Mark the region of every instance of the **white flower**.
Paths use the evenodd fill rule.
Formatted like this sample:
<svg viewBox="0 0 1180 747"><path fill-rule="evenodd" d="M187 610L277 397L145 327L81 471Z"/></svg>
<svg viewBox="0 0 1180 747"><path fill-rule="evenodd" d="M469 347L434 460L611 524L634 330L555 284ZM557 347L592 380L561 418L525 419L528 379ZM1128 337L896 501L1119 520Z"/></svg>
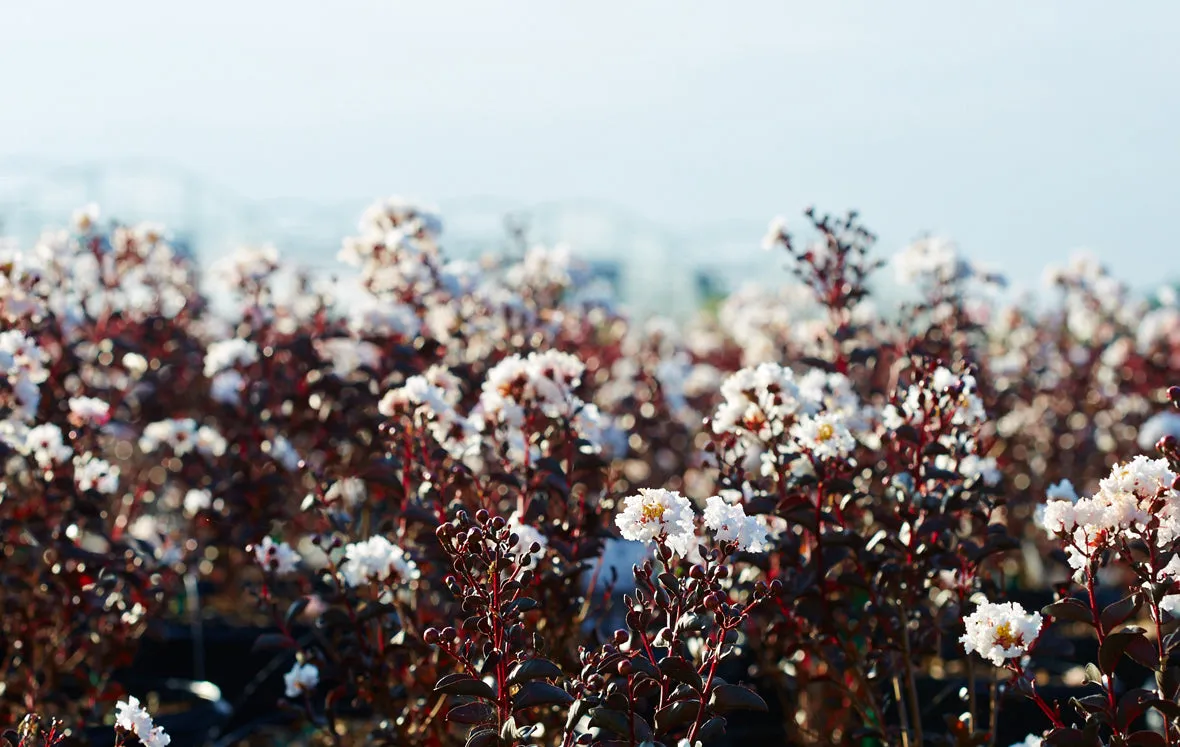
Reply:
<svg viewBox="0 0 1180 747"><path fill-rule="evenodd" d="M98 399L89 397L76 397L69 400L69 407L72 414L84 421L100 425L104 424L110 420L110 404Z"/></svg>
<svg viewBox="0 0 1180 747"><path fill-rule="evenodd" d="M261 246L241 246L234 253L219 260L213 265L213 273L234 289L239 286L258 283L264 280L279 267L279 252L272 244Z"/></svg>
<svg viewBox="0 0 1180 747"><path fill-rule="evenodd" d="M624 539L648 543L661 536L678 543L695 535L695 513L689 500L675 491L641 488L638 495L626 497L624 509L615 519Z"/></svg>
<svg viewBox="0 0 1180 747"><path fill-rule="evenodd" d="M206 490L194 489L190 489L185 495L183 499L183 507L186 514L192 516L211 507L212 503L212 497L210 492Z"/></svg>
<svg viewBox="0 0 1180 747"><path fill-rule="evenodd" d="M1045 497L1049 500L1066 500L1074 504L1080 499L1071 481L1066 478L1048 487Z"/></svg>
<svg viewBox="0 0 1180 747"><path fill-rule="evenodd" d="M333 503L340 500L348 508L353 508L365 499L367 495L367 489L364 481L356 477L346 477L335 482L324 494L325 503Z"/></svg>
<svg viewBox="0 0 1180 747"><path fill-rule="evenodd" d="M792 420L804 407L802 395L791 370L774 363L764 363L754 367L743 368L723 381L720 388L724 401L714 413L712 427L715 433L738 432L749 441L764 443L783 433Z"/></svg>
<svg viewBox="0 0 1180 747"><path fill-rule="evenodd" d="M263 569L267 571L273 570L277 575L284 575L294 571L297 563L301 560L301 556L285 542L276 543L268 535L254 549L256 560Z"/></svg>
<svg viewBox="0 0 1180 747"><path fill-rule="evenodd" d="M207 456L221 457L227 449L228 444L225 438L213 428L209 426L201 426L198 430L196 436L196 446L199 452Z"/></svg>
<svg viewBox="0 0 1180 747"><path fill-rule="evenodd" d="M993 603L985 601L970 615L964 620L966 631L959 639L967 653L976 653L997 666L1003 665L1006 660L1022 658L1039 635L1044 620L1039 613L1028 614L1017 602Z"/></svg>
<svg viewBox="0 0 1180 747"><path fill-rule="evenodd" d="M311 663L297 663L284 676L286 688L286 697L295 698L307 693L313 692L319 682L319 675L318 668Z"/></svg>
<svg viewBox="0 0 1180 747"><path fill-rule="evenodd" d="M333 375L343 378L348 377L362 367L376 368L380 362L381 350L371 342L339 338L318 339L314 341L313 346L321 359L330 363Z"/></svg>
<svg viewBox="0 0 1180 747"><path fill-rule="evenodd" d="M204 361L204 376L209 377L236 366L248 366L258 361L258 350L255 343L236 338L211 343L207 349Z"/></svg>
<svg viewBox="0 0 1180 747"><path fill-rule="evenodd" d="M346 584L353 587L373 581L383 582L391 578L397 581L405 581L417 577L417 566L401 548L393 544L383 535L375 535L367 540L346 545L344 550L345 559L340 568Z"/></svg>
<svg viewBox="0 0 1180 747"><path fill-rule="evenodd" d="M1010 747L1041 747L1043 743L1043 738L1034 734L1031 734L1022 741L1014 744Z"/></svg>
<svg viewBox="0 0 1180 747"><path fill-rule="evenodd" d="M855 447L855 441L845 425L843 415L825 412L815 416L803 416L796 425L792 426L790 433L802 448L810 452L818 459L826 460L846 457Z"/></svg>
<svg viewBox="0 0 1180 747"><path fill-rule="evenodd" d="M1160 601L1159 605L1160 609L1166 612L1173 617L1180 617L1180 594L1172 594L1164 597Z"/></svg>
<svg viewBox="0 0 1180 747"><path fill-rule="evenodd" d="M42 424L32 428L26 433L25 448L25 453L33 457L39 466L46 468L62 463L73 455L73 449L63 443L63 438L60 428L53 424Z"/></svg>
<svg viewBox="0 0 1180 747"><path fill-rule="evenodd" d="M276 435L274 438L264 443L263 448L271 457L288 471L293 471L297 469L300 461L299 455L289 440L281 435Z"/></svg>
<svg viewBox="0 0 1180 747"><path fill-rule="evenodd" d="M167 747L171 741L170 736L159 726L155 726L151 717L134 696L129 696L126 701L119 701L116 705L116 727L135 735L145 747Z"/></svg>
<svg viewBox="0 0 1180 747"><path fill-rule="evenodd" d="M145 374L149 367L149 363L145 357L136 353L126 353L122 359L122 365L131 373L137 376Z"/></svg>
<svg viewBox="0 0 1180 747"><path fill-rule="evenodd" d="M1140 448L1146 451L1154 448L1160 439L1169 435L1175 438L1180 438L1180 414L1169 411L1163 411L1150 418L1140 427L1137 442Z"/></svg>
<svg viewBox="0 0 1180 747"><path fill-rule="evenodd" d="M139 735L142 743L144 747L166 747L171 743L171 738L163 729L163 727L156 725L148 733Z"/></svg>
<svg viewBox="0 0 1180 747"><path fill-rule="evenodd" d="M957 248L950 240L940 237L927 237L914 242L893 257L898 282L904 285L909 285L921 280L930 280L936 282L948 282L970 275L970 267L959 256Z"/></svg>
<svg viewBox="0 0 1180 747"><path fill-rule="evenodd" d="M768 530L759 518L747 516L741 503L731 504L719 496L708 497L704 514L704 522L707 527L713 530L718 541L727 542L736 542L740 550L751 552L765 552L770 549Z"/></svg>
<svg viewBox="0 0 1180 747"><path fill-rule="evenodd" d="M526 359L516 355L505 359L489 370L482 388L480 403L486 416L515 426L523 417L522 406L536 405L549 417L568 416L581 403L572 393L580 384L584 366L575 356L558 351L548 350L543 352L532 352Z"/></svg>
<svg viewBox="0 0 1180 747"><path fill-rule="evenodd" d="M117 489L120 471L119 467L111 465L104 460L95 457L88 452L81 456L74 458L74 478L79 490L85 491L93 489L102 494L113 494Z"/></svg>
<svg viewBox="0 0 1180 747"><path fill-rule="evenodd" d="M246 384L246 380L243 374L236 370L228 370L215 374L210 383L210 395L213 400L220 403L230 405L238 405L241 401L241 396Z"/></svg>
<svg viewBox="0 0 1180 747"><path fill-rule="evenodd" d="M182 456L192 451L196 444L197 438L197 423L189 417L184 419L171 419L152 423L145 426L139 444L142 451L149 453L156 451L163 444L169 445L177 456Z"/></svg>
<svg viewBox="0 0 1180 747"><path fill-rule="evenodd" d="M509 517L509 528L519 541L517 548L521 553L528 553L534 542L540 546L540 551L544 552L549 545L549 538L534 526L520 522L520 514L514 510Z"/></svg>
<svg viewBox="0 0 1180 747"><path fill-rule="evenodd" d="M126 701L119 701L116 705L116 727L137 735L150 732L152 725L152 719L150 715L140 704L139 699L130 695Z"/></svg>

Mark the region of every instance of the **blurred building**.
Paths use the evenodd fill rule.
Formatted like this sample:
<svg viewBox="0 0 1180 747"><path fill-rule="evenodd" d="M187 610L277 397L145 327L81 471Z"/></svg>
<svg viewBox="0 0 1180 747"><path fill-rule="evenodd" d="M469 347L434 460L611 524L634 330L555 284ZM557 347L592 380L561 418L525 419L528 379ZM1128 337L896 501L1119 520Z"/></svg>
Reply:
<svg viewBox="0 0 1180 747"><path fill-rule="evenodd" d="M335 257L342 238L352 232L368 200L360 199L325 205L296 200L253 201L188 171L152 162L130 161L64 166L36 159L11 158L0 160L0 234L31 241L45 228L65 225L76 208L97 202L105 218L130 223L146 220L165 224L174 239L204 261L212 261L244 243L272 242L291 261L325 271L338 267ZM745 223L717 226L680 233L607 204L569 202L526 206L503 200L480 198L442 202L444 249L451 258L474 258L485 254L520 251L520 242L550 244L565 241L591 269L595 293L611 291L625 306L638 313L685 314L748 280L780 282L787 277L757 246L763 226ZM509 227L521 235L512 237Z"/></svg>

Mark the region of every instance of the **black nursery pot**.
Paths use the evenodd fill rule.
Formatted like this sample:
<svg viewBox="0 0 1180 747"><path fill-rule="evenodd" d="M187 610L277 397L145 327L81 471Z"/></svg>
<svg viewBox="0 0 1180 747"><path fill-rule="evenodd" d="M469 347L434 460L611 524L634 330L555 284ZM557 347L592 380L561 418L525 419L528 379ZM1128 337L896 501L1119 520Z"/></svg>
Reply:
<svg viewBox="0 0 1180 747"><path fill-rule="evenodd" d="M258 671L258 663L269 657L256 655L254 645L261 634L274 631L264 628L235 626L207 619L199 625L168 622L158 625L140 640L136 659L124 673L131 678L160 678L177 677L182 679L203 680L216 683L226 701L233 702Z"/></svg>
<svg viewBox="0 0 1180 747"><path fill-rule="evenodd" d="M132 677L120 677L119 682L143 703L153 703L153 721L167 732L171 738L171 747L202 747L210 742L212 736L229 720L231 708L222 698L219 688L211 682L179 679L139 679ZM93 747L114 747L115 733L113 727L91 727L87 732L87 741Z"/></svg>
<svg viewBox="0 0 1180 747"><path fill-rule="evenodd" d="M926 734L948 734L948 719L954 720L968 710L967 680L958 678L944 679L917 677L914 684L922 707L922 726ZM1051 725L1037 705L1027 698L1010 691L1001 694L999 716L995 744L1001 745L1021 743L1031 733L1038 733ZM1046 700L1067 703L1071 698L1089 695L1092 690L1055 683L1038 686L1038 690ZM982 677L975 681L978 727L986 730L989 710L990 683ZM886 709L886 718L891 725L897 726L896 706Z"/></svg>

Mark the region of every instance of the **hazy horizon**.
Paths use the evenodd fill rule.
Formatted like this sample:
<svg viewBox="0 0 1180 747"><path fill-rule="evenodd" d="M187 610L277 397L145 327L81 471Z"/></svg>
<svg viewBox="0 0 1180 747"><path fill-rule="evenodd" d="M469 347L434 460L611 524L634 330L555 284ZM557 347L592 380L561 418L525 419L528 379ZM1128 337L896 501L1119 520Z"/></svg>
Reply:
<svg viewBox="0 0 1180 747"><path fill-rule="evenodd" d="M989 4L986 8L856 2L824 6L759 2L730 9L600 3L589 9L526 2L499 9L476 3L397 5L377 2L233 4L221 0L185 8L122 0L99 7L52 3L0 9L1 157L65 164L139 161L177 166L252 201L298 200L313 205L362 205L374 197L399 193L442 205L481 196L521 205L591 202L612 206L678 234L717 224L761 226L777 214L797 219L807 203L833 212L857 207L888 253L927 231L953 237L973 257L1004 269L1018 286L1037 287L1044 264L1063 262L1075 248L1088 247L1139 286L1161 277L1158 259L1170 250L1171 180L1180 162L1171 128L1180 107L1168 84L1180 70L1171 36L1180 6L1150 1L1129 12L1097 3Z"/></svg>

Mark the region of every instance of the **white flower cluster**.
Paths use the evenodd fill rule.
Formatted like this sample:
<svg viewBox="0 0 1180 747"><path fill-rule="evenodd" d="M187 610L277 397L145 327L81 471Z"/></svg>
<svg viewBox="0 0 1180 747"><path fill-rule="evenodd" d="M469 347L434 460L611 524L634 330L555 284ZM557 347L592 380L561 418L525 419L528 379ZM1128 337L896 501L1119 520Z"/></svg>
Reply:
<svg viewBox="0 0 1180 747"><path fill-rule="evenodd" d="M506 274L506 279L510 287L519 289L546 288L552 287L563 288L569 287L580 278L582 268L575 262L570 246L563 244L550 247L538 245L529 248L520 262L509 268Z"/></svg>
<svg viewBox="0 0 1180 747"><path fill-rule="evenodd" d="M89 397L75 397L70 399L68 403L71 414L83 422L98 425L102 425L110 421L110 404L98 399Z"/></svg>
<svg viewBox="0 0 1180 747"><path fill-rule="evenodd" d="M80 491L94 490L102 494L112 494L117 490L120 472L120 468L112 465L103 459L94 456L89 452L73 459L75 483Z"/></svg>
<svg viewBox="0 0 1180 747"><path fill-rule="evenodd" d="M14 418L27 422L34 418L41 398L39 387L48 377L48 371L44 366L45 355L35 341L28 337L18 330L8 330L0 333L0 370L6 378L13 394L13 400L8 403Z"/></svg>
<svg viewBox="0 0 1180 747"><path fill-rule="evenodd" d="M483 385L480 401L481 411L486 419L518 428L523 422L527 406L538 406L548 417L570 416L581 403L573 393L580 384L584 366L575 356L558 351L531 352L526 358L516 354L501 361L490 370Z"/></svg>
<svg viewBox="0 0 1180 747"><path fill-rule="evenodd" d="M838 412L831 413L825 412L815 416L805 415L791 428L790 434L802 449L822 461L846 458L857 445L851 433L844 423L844 417Z"/></svg>
<svg viewBox="0 0 1180 747"><path fill-rule="evenodd" d="M963 259L954 243L944 237L927 237L914 242L895 255L893 259L897 280L901 285L911 285L918 282L927 281L946 283L970 277L974 272L970 264Z"/></svg>
<svg viewBox="0 0 1180 747"><path fill-rule="evenodd" d="M773 362L740 369L722 382L721 391L724 400L713 415L712 426L715 433L736 433L749 447L764 448L778 442L775 448L806 452L821 461L848 457L857 446L852 430L864 432L871 422L870 410L862 405L847 378L841 374L812 370L796 381L791 370ZM785 433L793 442L787 446L780 442ZM773 455L767 452L764 462Z"/></svg>
<svg viewBox="0 0 1180 747"><path fill-rule="evenodd" d="M285 693L288 698L295 698L314 691L319 682L319 672L317 667L309 663L298 662L284 675Z"/></svg>
<svg viewBox="0 0 1180 747"><path fill-rule="evenodd" d="M741 347L743 363L749 365L778 360L785 347L797 347L811 355L822 352L815 342L826 333L826 322L819 313L811 289L802 284L791 284L773 291L755 283L740 288L726 299L719 310L718 319L722 332Z"/></svg>
<svg viewBox="0 0 1180 747"><path fill-rule="evenodd" d="M64 443L63 435L57 424L39 424L26 432L22 453L33 458L40 467L47 469L63 463L73 455L73 448Z"/></svg>
<svg viewBox="0 0 1180 747"><path fill-rule="evenodd" d="M1050 536L1067 539L1066 551L1072 568L1082 571L1097 553L1122 539L1135 538L1153 541L1162 549L1169 550L1180 536L1180 494L1173 487L1177 477L1164 459L1153 460L1141 455L1124 464L1116 465L1110 474L1100 482L1098 491L1092 496L1075 500L1070 499L1068 492L1056 485L1053 494L1063 496L1049 500L1044 509L1041 521Z"/></svg>
<svg viewBox="0 0 1180 747"><path fill-rule="evenodd" d="M227 340L215 341L208 346L204 359L204 376L209 377L236 366L248 366L258 361L259 352L255 343L237 338Z"/></svg>
<svg viewBox="0 0 1180 747"><path fill-rule="evenodd" d="M462 395L458 378L444 367L436 365L427 370L426 374L409 377L402 387L388 391L379 403L378 410L388 418L400 413L412 416L415 426L428 428L435 440L454 456L461 457L479 444L476 427L456 410Z"/></svg>
<svg viewBox="0 0 1180 747"><path fill-rule="evenodd" d="M637 495L625 497L623 511L616 516L616 524L625 540L649 543L661 538L674 552L684 557L694 557L699 543L696 533L697 516L690 500L675 491L642 488ZM715 533L716 540L724 542L735 542L741 550L751 552L764 552L770 549L767 527L759 518L747 516L742 505L729 503L719 496L708 498L704 515L704 524Z"/></svg>
<svg viewBox="0 0 1180 747"><path fill-rule="evenodd" d="M882 414L883 423L888 429L895 430L906 424L921 425L931 417L940 417L954 425L973 426L982 423L986 418L983 402L978 393L978 385L974 375L967 373L957 375L945 367L939 366L928 379L910 385L902 402L897 405L887 405Z"/></svg>
<svg viewBox="0 0 1180 747"><path fill-rule="evenodd" d="M764 363L757 366L740 369L722 382L720 390L724 400L713 415L712 426L714 433L734 432L755 443L762 444L782 435L795 416L803 411L812 412L815 404L802 402L800 389L791 370L774 363Z"/></svg>
<svg viewBox="0 0 1180 747"><path fill-rule="evenodd" d="M151 316L174 317L187 306L195 291L193 272L183 262L156 225L144 224L131 227L116 227L109 236L88 232L84 237L67 231L50 231L43 234L30 252L21 252L21 270L17 282L30 292L25 298L25 310L33 319L50 310L70 328L84 318L96 319L115 312L126 319L142 320ZM34 276L37 281L26 284Z"/></svg>
<svg viewBox="0 0 1180 747"><path fill-rule="evenodd" d="M530 413L536 413L550 419L568 419L575 433L598 450L611 439L613 429L594 404L585 402L574 393L581 382L584 366L575 356L555 350L530 353L527 357L516 355L504 359L490 369L482 387L480 399L470 418L471 425L485 434L498 429L509 447L509 455L520 462L526 453L536 454L537 444L527 442L523 428Z"/></svg>
<svg viewBox="0 0 1180 747"><path fill-rule="evenodd" d="M517 535L518 540L517 551L527 556L528 565L532 565L534 558L530 548L535 544L540 547L540 555L548 546L548 539L545 534L536 528L523 522L519 512L514 512L507 518L507 524L511 532Z"/></svg>
<svg viewBox="0 0 1180 747"><path fill-rule="evenodd" d="M756 517L747 516L741 503L730 503L720 496L711 496L707 500L703 516L705 526L714 531L716 540L723 542L735 542L742 550L756 553L767 552L771 549L768 530L764 522Z"/></svg>
<svg viewBox="0 0 1180 747"><path fill-rule="evenodd" d="M286 470L290 472L297 470L302 459L294 446L287 438L281 435L276 435L263 443L262 449L266 453Z"/></svg>
<svg viewBox="0 0 1180 747"><path fill-rule="evenodd" d="M275 543L270 536L265 536L261 542L254 547L255 558L260 566L268 572L272 571L278 575L284 575L294 572L301 556L285 542Z"/></svg>
<svg viewBox="0 0 1180 747"><path fill-rule="evenodd" d="M152 717L140 704L139 699L130 695L126 701L119 701L116 705L116 719L115 724L117 728L136 736L145 747L166 747L171 743L171 738L161 726L154 725Z"/></svg>
<svg viewBox="0 0 1180 747"><path fill-rule="evenodd" d="M356 340L346 337L316 339L313 344L316 352L322 360L330 363L333 375L342 378L347 378L363 367L376 368L380 360L380 349L372 343L364 340Z"/></svg>
<svg viewBox="0 0 1180 747"><path fill-rule="evenodd" d="M405 582L417 577L418 571L416 564L401 547L395 545L382 535L374 535L367 540L346 545L344 549L344 560L341 564L340 570L346 584L352 588L371 582L384 582L391 580Z"/></svg>
<svg viewBox="0 0 1180 747"><path fill-rule="evenodd" d="M437 240L443 226L435 210L394 197L371 205L360 220L359 236L346 238L337 257L340 261L360 268L360 286L374 298L385 300L409 298L424 299L439 290L441 276L438 260Z"/></svg>
<svg viewBox="0 0 1180 747"><path fill-rule="evenodd" d="M324 494L324 502L330 505L339 501L345 508L352 509L365 500L368 494L367 487L363 480L354 476L349 476L335 481Z"/></svg>
<svg viewBox="0 0 1180 747"><path fill-rule="evenodd" d="M278 249L271 244L257 246L243 246L216 262L213 267L214 275L231 288L256 286L275 272L279 266L280 255Z"/></svg>
<svg viewBox="0 0 1180 747"><path fill-rule="evenodd" d="M195 450L202 455L217 457L224 454L228 445L224 437L210 426L199 426L191 417L154 422L145 427L139 441L140 449L146 453L156 452L162 445L168 445L177 456L182 456Z"/></svg>
<svg viewBox="0 0 1180 747"><path fill-rule="evenodd" d="M182 506L186 515L190 517L194 516L201 511L210 509L213 505L213 498L211 493L207 490L195 489L190 489L185 494L182 500Z"/></svg>
<svg viewBox="0 0 1180 747"><path fill-rule="evenodd" d="M1000 667L1008 660L1022 658L1039 636L1044 621L1039 613L1028 613L1017 602L993 603L985 601L970 615L964 619L966 630L959 640L968 654L974 653Z"/></svg>

